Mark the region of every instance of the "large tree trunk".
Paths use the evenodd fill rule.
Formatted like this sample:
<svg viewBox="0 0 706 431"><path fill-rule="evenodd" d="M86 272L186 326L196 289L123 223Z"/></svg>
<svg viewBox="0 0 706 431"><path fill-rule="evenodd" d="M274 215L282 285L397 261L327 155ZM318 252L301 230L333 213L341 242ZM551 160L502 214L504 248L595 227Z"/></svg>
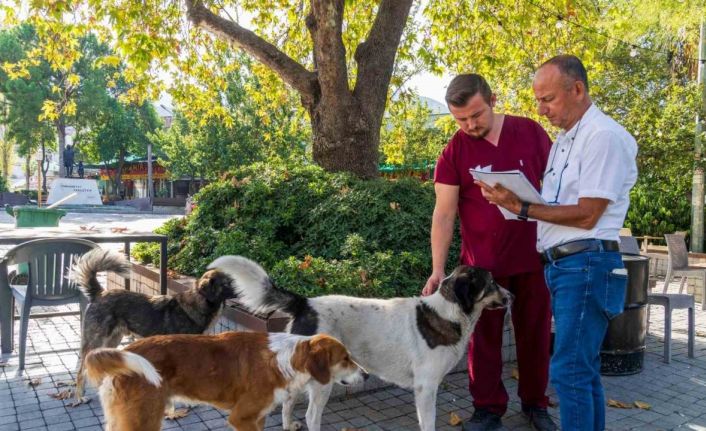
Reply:
<svg viewBox="0 0 706 431"><path fill-rule="evenodd" d="M315 109L310 110L313 135L313 158L316 163L328 171L334 172L341 171L351 172L363 178L370 178L378 175L379 153L378 155L379 133L382 118L369 120L360 107L348 106L338 111L333 111L323 104L319 104Z"/></svg>
<svg viewBox="0 0 706 431"><path fill-rule="evenodd" d="M315 71L310 71L273 45L237 23L217 15L203 5L202 0L185 0L189 18L197 25L243 49L276 73L289 85L300 93L303 104L310 114L313 134L313 157L318 164L328 171L348 171L366 179L378 175L378 151L380 130L397 49L413 0L381 0L378 5L378 12L366 40L357 47L354 57L358 65L355 88L350 89L345 50L342 37L343 17L345 0L311 0L311 12L305 21L313 42Z"/></svg>

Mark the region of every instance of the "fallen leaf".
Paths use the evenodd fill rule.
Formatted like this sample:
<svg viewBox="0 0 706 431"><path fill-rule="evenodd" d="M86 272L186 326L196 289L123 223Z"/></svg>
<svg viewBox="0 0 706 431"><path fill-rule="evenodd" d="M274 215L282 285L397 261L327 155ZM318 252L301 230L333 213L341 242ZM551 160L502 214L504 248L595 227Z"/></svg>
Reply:
<svg viewBox="0 0 706 431"><path fill-rule="evenodd" d="M450 415L449 424L452 426L457 426L461 424L462 422L462 420L459 415L458 416L455 412L451 412Z"/></svg>
<svg viewBox="0 0 706 431"><path fill-rule="evenodd" d="M129 229L126 227L113 227L109 230L113 233L123 233L127 231Z"/></svg>
<svg viewBox="0 0 706 431"><path fill-rule="evenodd" d="M611 399L610 398L606 404L610 407L624 409L631 409L632 405L619 401Z"/></svg>
<svg viewBox="0 0 706 431"><path fill-rule="evenodd" d="M28 386L33 387L35 387L41 384L42 383L41 378L38 378L34 379L28 379Z"/></svg>
<svg viewBox="0 0 706 431"><path fill-rule="evenodd" d="M175 409L172 411L166 414L165 415L166 418L171 420L180 419L185 417L189 415L191 409L187 408L183 408L181 409Z"/></svg>
<svg viewBox="0 0 706 431"><path fill-rule="evenodd" d="M313 259L311 255L306 255L304 259L300 265L299 263L299 269L301 270L305 270L309 268L311 266L312 262Z"/></svg>
<svg viewBox="0 0 706 431"><path fill-rule="evenodd" d="M73 395L72 390L64 390L59 392L51 394L47 394L52 398L58 400L65 400L71 398Z"/></svg>
<svg viewBox="0 0 706 431"><path fill-rule="evenodd" d="M171 269L168 269L167 272L167 276L172 279L178 279L182 277L179 273Z"/></svg>
<svg viewBox="0 0 706 431"><path fill-rule="evenodd" d="M513 368L511 373L511 377L514 379L519 381L519 372L518 368Z"/></svg>
<svg viewBox="0 0 706 431"><path fill-rule="evenodd" d="M390 208L393 210L399 210L400 208L400 204L396 202L390 202Z"/></svg>
<svg viewBox="0 0 706 431"><path fill-rule="evenodd" d="M647 403L640 401L634 401L634 404L637 408L645 410L649 410L651 409L651 405Z"/></svg>
<svg viewBox="0 0 706 431"><path fill-rule="evenodd" d="M58 382L56 385L57 389L59 387L73 386L76 386L76 382L74 381L65 381L63 382Z"/></svg>

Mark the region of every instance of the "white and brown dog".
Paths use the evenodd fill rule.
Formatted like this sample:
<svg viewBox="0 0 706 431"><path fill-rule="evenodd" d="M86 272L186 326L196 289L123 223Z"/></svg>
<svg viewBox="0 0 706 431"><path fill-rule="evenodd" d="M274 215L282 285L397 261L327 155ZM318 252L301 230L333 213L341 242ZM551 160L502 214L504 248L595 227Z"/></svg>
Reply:
<svg viewBox="0 0 706 431"><path fill-rule="evenodd" d="M367 375L352 359L344 345L334 338L326 335L307 336L279 333L226 332L216 335L170 335L149 337L132 343L123 350L103 347L92 351L85 357L85 368L88 380L99 386L100 396L106 419L106 428L111 431L160 431L165 408L172 399L182 399L207 403L230 412L228 423L239 431L263 430L267 413L294 393L304 389L311 383L324 384L335 382L343 384L360 383Z"/></svg>

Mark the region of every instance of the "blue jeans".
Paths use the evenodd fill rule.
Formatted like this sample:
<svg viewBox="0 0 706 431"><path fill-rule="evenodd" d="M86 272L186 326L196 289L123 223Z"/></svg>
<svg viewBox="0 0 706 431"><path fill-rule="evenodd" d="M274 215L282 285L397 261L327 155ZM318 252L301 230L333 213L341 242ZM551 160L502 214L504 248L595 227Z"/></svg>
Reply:
<svg viewBox="0 0 706 431"><path fill-rule="evenodd" d="M550 377L559 397L562 430L571 431L601 431L605 429L605 399L600 377L600 350L608 325L609 320L622 312L628 276L622 270L615 274L614 269L623 268L621 256L618 252L583 252L545 264L545 277L550 291L555 325L554 351L550 366Z"/></svg>

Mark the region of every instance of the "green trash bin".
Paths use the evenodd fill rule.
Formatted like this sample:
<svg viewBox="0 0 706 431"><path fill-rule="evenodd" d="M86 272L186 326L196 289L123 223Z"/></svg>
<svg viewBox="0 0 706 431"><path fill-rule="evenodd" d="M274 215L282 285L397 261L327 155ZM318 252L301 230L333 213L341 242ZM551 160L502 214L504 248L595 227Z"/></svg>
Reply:
<svg viewBox="0 0 706 431"><path fill-rule="evenodd" d="M66 215L65 210L41 208L30 206L14 206L12 209L6 208L7 212L14 216L15 220L15 227L19 228L32 227L58 227L60 218Z"/></svg>

